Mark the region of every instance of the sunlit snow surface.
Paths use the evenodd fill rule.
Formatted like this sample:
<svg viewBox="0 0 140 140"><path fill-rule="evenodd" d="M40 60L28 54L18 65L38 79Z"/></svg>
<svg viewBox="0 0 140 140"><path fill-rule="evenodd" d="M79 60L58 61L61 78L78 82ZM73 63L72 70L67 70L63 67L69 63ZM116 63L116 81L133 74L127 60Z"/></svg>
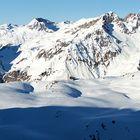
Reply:
<svg viewBox="0 0 140 140"><path fill-rule="evenodd" d="M100 77L111 76L118 76L123 75L127 73L132 73L138 71L137 67L138 67L140 59L140 43L139 39L140 33L140 14L130 14L126 19L122 19L114 13L110 12L109 13L95 18L82 19L78 21L74 22L64 22L56 23L40 18L33 19L29 24L22 26L17 26L9 24L3 25L0 26L0 71L1 73L1 64L2 64L6 72L18 71L26 72L30 77L29 81L40 80L67 80L71 76L76 77L82 79L92 79ZM8 52L13 55L6 57L8 56L4 54ZM104 20L104 16L106 16L107 20ZM41 75L46 72L46 75L42 76ZM109 22L110 19L114 19Z"/></svg>
<svg viewBox="0 0 140 140"><path fill-rule="evenodd" d="M16 83L0 84L0 139L5 140L17 139L22 140L90 140L138 140L140 137L139 129L140 131L140 81L139 83L140 76L140 72L132 74L129 74L122 77L108 77L104 79L92 80L79 80L59 81L24 83Z"/></svg>
<svg viewBox="0 0 140 140"><path fill-rule="evenodd" d="M29 24L19 26L10 24L0 25L0 82L20 81L29 81L24 82L0 83L0 140L140 140L140 51L140 14L130 14L124 19L119 18L115 13L111 12L96 18L82 19L76 22L66 22L56 23L40 18L33 19Z"/></svg>

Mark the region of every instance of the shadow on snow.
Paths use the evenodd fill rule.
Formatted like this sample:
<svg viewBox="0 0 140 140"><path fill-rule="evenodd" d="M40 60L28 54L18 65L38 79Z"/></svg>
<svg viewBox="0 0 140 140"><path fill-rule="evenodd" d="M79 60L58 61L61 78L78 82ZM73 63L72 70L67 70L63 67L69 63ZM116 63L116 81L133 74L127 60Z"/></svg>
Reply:
<svg viewBox="0 0 140 140"><path fill-rule="evenodd" d="M1 48L0 49L0 64L5 71L9 71L10 70L12 65L12 61L16 58L17 58L20 53L18 50L20 46L21 45L16 46L12 46L6 45L8 46L5 46Z"/></svg>
<svg viewBox="0 0 140 140"><path fill-rule="evenodd" d="M111 108L101 108L79 107L70 107L48 106L50 107L30 108L16 108L0 110L0 139L7 140L15 139L22 140L98 140L98 139L102 140L111 139L113 140L136 139L140 137L139 131L140 127L140 111L133 111L129 109L124 109L120 110Z"/></svg>

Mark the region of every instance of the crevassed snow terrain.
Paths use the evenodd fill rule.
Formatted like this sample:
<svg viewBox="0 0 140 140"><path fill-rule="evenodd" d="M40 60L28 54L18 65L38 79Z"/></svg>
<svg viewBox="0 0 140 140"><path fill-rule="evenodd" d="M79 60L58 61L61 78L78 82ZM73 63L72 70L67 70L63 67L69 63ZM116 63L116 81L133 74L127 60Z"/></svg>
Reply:
<svg viewBox="0 0 140 140"><path fill-rule="evenodd" d="M96 18L82 19L76 22L66 22L56 23L45 19L39 18L33 19L29 24L20 26L9 24L1 25L0 28L0 111L0 140L9 140L13 139L26 140L127 140L139 140L140 136L140 81L140 43L139 39L140 35L140 14L129 14L124 20L113 12L109 12Z"/></svg>

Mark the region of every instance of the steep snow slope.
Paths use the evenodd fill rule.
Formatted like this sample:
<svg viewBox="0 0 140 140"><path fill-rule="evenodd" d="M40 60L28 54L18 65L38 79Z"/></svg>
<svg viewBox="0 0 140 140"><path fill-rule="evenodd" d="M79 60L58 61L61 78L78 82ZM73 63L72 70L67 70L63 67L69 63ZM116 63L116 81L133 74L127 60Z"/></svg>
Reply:
<svg viewBox="0 0 140 140"><path fill-rule="evenodd" d="M140 73L129 74L121 77L108 77L104 79L90 80L80 80L72 81L74 80L60 81L43 82L21 83L17 82L0 84L0 139L8 140L13 139L17 139L26 140L30 139L39 140L59 140L57 139L66 140L77 140L81 139L86 140L109 140L107 139L116 140L125 140L123 139L132 140L138 140L140 136L139 130L140 128L140 101L140 89L139 85Z"/></svg>
<svg viewBox="0 0 140 140"><path fill-rule="evenodd" d="M123 75L129 73L138 71L140 56L140 43L139 39L140 35L140 14L129 14L126 18L122 19L112 12L108 13L100 16L101 17L86 19L82 19L76 22L68 22L56 23L40 18L33 19L29 24L24 26L8 25L4 25L0 27L0 38L1 50L6 46L8 47L20 45L17 51L21 53L14 59L10 62L11 67L3 73L3 80L7 82L12 81L17 81L52 80L69 79L72 77L83 79L90 79L108 76L116 76ZM0 58L2 67L5 62L2 61L4 60Z"/></svg>

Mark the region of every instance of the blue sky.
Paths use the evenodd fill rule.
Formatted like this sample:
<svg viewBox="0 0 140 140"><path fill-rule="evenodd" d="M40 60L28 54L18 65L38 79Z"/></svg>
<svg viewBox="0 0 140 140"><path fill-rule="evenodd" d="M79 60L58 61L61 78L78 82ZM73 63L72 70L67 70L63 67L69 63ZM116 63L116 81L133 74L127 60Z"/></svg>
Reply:
<svg viewBox="0 0 140 140"><path fill-rule="evenodd" d="M79 19L83 17L87 18L88 17L94 17L102 14L109 11L113 11L120 15L122 17L126 15L130 12L133 12L140 13L140 0L0 0L0 24L7 23L25 24L32 20L35 17L40 17L48 19L54 21L61 21L70 20L74 21Z"/></svg>

